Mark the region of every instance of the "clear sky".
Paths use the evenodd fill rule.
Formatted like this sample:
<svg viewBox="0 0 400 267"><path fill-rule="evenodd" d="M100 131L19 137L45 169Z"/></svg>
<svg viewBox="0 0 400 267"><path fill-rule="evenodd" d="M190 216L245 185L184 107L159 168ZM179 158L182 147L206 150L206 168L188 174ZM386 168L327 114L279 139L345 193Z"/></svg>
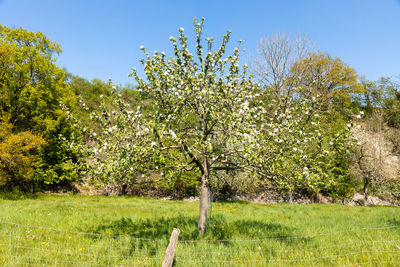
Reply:
<svg viewBox="0 0 400 267"><path fill-rule="evenodd" d="M261 37L270 36L279 31L291 35L303 33L312 40L316 48L341 59L350 66L356 69L359 75L364 75L369 79L373 80L383 76L400 76L400 0L285 0L265 1L249 0L245 1L229 0L195 0L139 0L0 0L0 24L9 27L23 28L33 31L41 31L52 40L62 44L63 51L56 63L73 73L88 79L99 78L105 81L109 76L117 83L123 84L134 81L126 76L133 67L143 69L139 61L143 56L139 48L142 44L151 52L155 50L164 51L171 55L169 36L178 36L178 28L183 27L187 33L193 36L192 17L205 17L204 37L213 37L218 41L228 29L232 31L232 43L240 39L246 40L242 47L246 49L246 56L254 55Z"/></svg>

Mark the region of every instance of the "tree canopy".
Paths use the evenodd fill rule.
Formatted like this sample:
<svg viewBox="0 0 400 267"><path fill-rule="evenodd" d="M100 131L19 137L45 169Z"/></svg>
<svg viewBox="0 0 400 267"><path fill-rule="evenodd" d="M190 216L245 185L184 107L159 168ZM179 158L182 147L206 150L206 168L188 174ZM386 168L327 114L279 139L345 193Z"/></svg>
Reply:
<svg viewBox="0 0 400 267"><path fill-rule="evenodd" d="M74 172L67 162L75 157L66 145L65 138L70 138L72 131L67 119L68 115L62 108L74 102L74 96L65 80L65 72L56 66L54 56L61 52L60 45L51 41L41 32L32 32L22 29L12 29L0 25L0 55L2 59L0 67L0 109L2 122L11 124L13 132L17 133L26 131L30 131L44 139L47 143L41 151L42 165L36 168L37 175L44 181L50 183L72 178Z"/></svg>
<svg viewBox="0 0 400 267"><path fill-rule="evenodd" d="M290 69L291 71L288 78L294 81L300 94L304 97L309 98L315 97L321 104L332 103L349 103L351 96L351 94L363 92L363 88L358 81L358 77L355 70L347 65L338 58L334 58L326 53L309 53L307 56L293 63Z"/></svg>

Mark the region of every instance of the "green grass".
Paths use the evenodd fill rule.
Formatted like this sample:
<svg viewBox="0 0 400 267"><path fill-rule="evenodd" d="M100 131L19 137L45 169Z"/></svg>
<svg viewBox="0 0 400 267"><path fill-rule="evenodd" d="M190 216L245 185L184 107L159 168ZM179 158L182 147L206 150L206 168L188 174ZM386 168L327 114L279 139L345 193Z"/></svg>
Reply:
<svg viewBox="0 0 400 267"><path fill-rule="evenodd" d="M203 237L197 233L197 224L198 203L127 197L29 195L25 197L3 197L0 201L0 265L13 266L160 266L173 228L179 228L181 232L175 258L175 266L376 266L400 266L400 207L353 207L337 205L291 205L285 204L265 205L242 202L229 202L213 203L207 234Z"/></svg>

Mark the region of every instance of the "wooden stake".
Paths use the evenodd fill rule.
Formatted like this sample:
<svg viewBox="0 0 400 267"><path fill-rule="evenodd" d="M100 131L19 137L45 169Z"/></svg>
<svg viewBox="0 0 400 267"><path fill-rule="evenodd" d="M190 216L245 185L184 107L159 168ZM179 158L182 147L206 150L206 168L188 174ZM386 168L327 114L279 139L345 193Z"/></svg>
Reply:
<svg viewBox="0 0 400 267"><path fill-rule="evenodd" d="M180 230L176 228L174 228L171 235L169 244L167 248L165 253L165 257L163 262L162 267L171 267L173 263L175 251L178 241L179 233L180 235Z"/></svg>

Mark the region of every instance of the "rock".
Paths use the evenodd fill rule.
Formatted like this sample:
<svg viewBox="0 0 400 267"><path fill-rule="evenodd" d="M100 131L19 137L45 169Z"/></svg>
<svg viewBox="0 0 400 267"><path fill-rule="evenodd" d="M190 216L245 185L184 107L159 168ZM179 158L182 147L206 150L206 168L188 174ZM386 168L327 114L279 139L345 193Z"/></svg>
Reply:
<svg viewBox="0 0 400 267"><path fill-rule="evenodd" d="M357 206L355 205L362 206L391 206L396 205L396 203L392 203L388 201L380 199L379 197L373 196L369 196L365 197L364 195L359 193L355 193L353 197L351 199L347 200L346 200L344 204L352 206Z"/></svg>

